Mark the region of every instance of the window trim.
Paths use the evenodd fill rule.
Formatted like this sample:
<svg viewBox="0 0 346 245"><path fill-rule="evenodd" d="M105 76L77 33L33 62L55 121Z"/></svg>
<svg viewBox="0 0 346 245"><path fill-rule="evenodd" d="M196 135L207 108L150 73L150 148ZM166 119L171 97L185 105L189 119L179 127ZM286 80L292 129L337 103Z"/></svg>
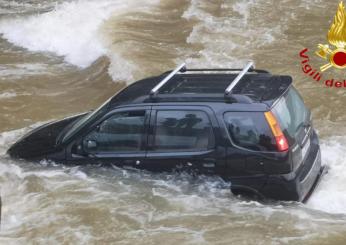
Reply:
<svg viewBox="0 0 346 245"><path fill-rule="evenodd" d="M293 91L293 94L294 92L296 96L298 96L302 103L305 109L305 114L306 112L305 118L306 116L305 121L309 116L310 113L310 118L308 119L309 121L311 117L311 113L309 109L305 104L304 98L301 95L295 87L291 86L287 91L285 95L280 98L275 105L275 106L272 107L271 110L277 118L279 122L280 123L281 123L281 119L279 115L277 115L276 110L280 103L284 103L286 107L287 103L287 96L288 98L290 92ZM299 131L299 127L297 131L297 128L296 128L293 136L290 131L282 127L283 134L284 133L286 138L288 139L290 147L291 146L295 146L293 145L297 144L297 134Z"/></svg>
<svg viewBox="0 0 346 245"><path fill-rule="evenodd" d="M171 154L173 152L179 153L179 154L195 152L195 153L199 153L206 152L212 150L214 150L216 146L216 141L213 122L207 110L203 110L203 108L199 107L188 107L187 105L185 109L184 106L156 106L158 107L152 109L151 114L149 134L150 140L149 138L148 145L148 152L150 152L150 154L161 153ZM157 127L156 121L157 117L157 115L159 111L192 111L196 112L196 111L204 113L207 117L209 121L211 130L210 131L209 138L208 147L204 149L194 149L188 150L184 149L180 150L179 149L165 150L155 150L155 139Z"/></svg>
<svg viewBox="0 0 346 245"><path fill-rule="evenodd" d="M222 115L222 120L223 126L227 134L227 137L232 145L232 146L241 150L243 150L255 153L273 153L277 154L281 152L277 151L269 151L255 150L244 147L239 145L234 142L230 133L228 129L227 123L225 119L225 114L228 113L263 113L263 115L265 111L261 112L263 111L224 111Z"/></svg>
<svg viewBox="0 0 346 245"><path fill-rule="evenodd" d="M139 107L124 107L118 108L109 112L102 117L97 120L89 127L87 129L82 135L72 142L71 146L77 144L82 144L84 138L94 130L103 122L109 118L119 113L121 113L133 111L145 111L144 122L144 126L143 133L141 137L141 145L140 150L132 151L123 151L105 152L101 152L91 153L85 152L88 154L92 154L96 156L100 155L102 157L111 157L117 155L122 155L141 154L145 154L147 150L148 142L148 131L150 119L151 111L151 106L143 106ZM71 154L73 155L72 151Z"/></svg>

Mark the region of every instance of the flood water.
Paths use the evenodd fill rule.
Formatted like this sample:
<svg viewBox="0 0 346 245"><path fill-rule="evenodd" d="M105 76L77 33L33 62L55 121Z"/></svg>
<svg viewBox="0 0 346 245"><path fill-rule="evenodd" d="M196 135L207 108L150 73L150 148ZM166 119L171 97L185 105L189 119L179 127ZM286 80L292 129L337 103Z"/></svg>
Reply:
<svg viewBox="0 0 346 245"><path fill-rule="evenodd" d="M318 43L327 44L326 35L337 8L338 1L304 0L214 0L65 0L0 0L0 185L3 202L3 217L0 234L0 244L346 244L346 133L345 88L326 88L322 82L315 82L302 73L299 52L305 47L309 48L311 57ZM269 70L273 73L292 75L295 84L313 113L314 125L320 135L323 163L330 165L330 171L307 204L287 202L264 205L257 202L240 200L229 192L229 184L216 177L192 177L186 174L153 174L148 172L91 166L61 166L44 160L40 164L11 160L5 153L8 147L27 131L47 121L58 119L94 108L127 84L141 78L171 69L184 60L191 67L240 67L249 59L255 60L257 68ZM324 74L329 77L344 78L344 72L331 69ZM323 64L316 55L310 63L316 67Z"/></svg>

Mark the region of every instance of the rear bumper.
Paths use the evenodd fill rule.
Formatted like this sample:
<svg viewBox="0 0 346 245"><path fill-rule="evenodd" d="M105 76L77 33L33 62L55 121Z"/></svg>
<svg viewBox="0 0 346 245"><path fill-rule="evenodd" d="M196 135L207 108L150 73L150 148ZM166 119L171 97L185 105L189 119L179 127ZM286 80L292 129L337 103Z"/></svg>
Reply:
<svg viewBox="0 0 346 245"><path fill-rule="evenodd" d="M321 165L321 153L319 147L316 147L314 154L311 154L301 167L294 172L288 174L280 175L273 175L269 176L267 182L264 186L260 192L266 197L282 200L306 202L313 192L319 183L322 176L326 173L327 169L326 167Z"/></svg>

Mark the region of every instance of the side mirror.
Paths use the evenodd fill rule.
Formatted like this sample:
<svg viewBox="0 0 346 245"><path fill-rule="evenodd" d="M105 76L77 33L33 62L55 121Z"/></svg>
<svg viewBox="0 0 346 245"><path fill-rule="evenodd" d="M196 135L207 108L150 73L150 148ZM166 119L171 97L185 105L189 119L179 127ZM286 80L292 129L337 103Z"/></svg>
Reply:
<svg viewBox="0 0 346 245"><path fill-rule="evenodd" d="M86 150L95 150L97 147L97 142L93 140L84 140L83 143L83 148Z"/></svg>
<svg viewBox="0 0 346 245"><path fill-rule="evenodd" d="M81 142L76 142L73 146L71 150L72 155L73 154L76 154L80 156L83 156L87 154L84 150L84 144Z"/></svg>

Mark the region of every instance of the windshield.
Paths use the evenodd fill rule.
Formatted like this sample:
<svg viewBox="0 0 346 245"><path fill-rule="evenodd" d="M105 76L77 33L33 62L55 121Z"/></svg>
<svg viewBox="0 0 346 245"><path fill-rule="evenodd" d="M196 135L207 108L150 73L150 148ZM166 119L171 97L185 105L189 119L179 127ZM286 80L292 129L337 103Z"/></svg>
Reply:
<svg viewBox="0 0 346 245"><path fill-rule="evenodd" d="M112 98L110 98L98 108L95 110L88 113L82 117L67 131L62 140L63 143L70 139L72 136L87 124L92 121L100 115L101 115L107 110L108 106L109 103Z"/></svg>
<svg viewBox="0 0 346 245"><path fill-rule="evenodd" d="M292 86L289 91L285 97L283 97L273 109L273 112L278 119L281 127L287 137L293 139L298 131L300 127L305 125L307 120L308 120L309 112L306 107L301 97L295 89Z"/></svg>

